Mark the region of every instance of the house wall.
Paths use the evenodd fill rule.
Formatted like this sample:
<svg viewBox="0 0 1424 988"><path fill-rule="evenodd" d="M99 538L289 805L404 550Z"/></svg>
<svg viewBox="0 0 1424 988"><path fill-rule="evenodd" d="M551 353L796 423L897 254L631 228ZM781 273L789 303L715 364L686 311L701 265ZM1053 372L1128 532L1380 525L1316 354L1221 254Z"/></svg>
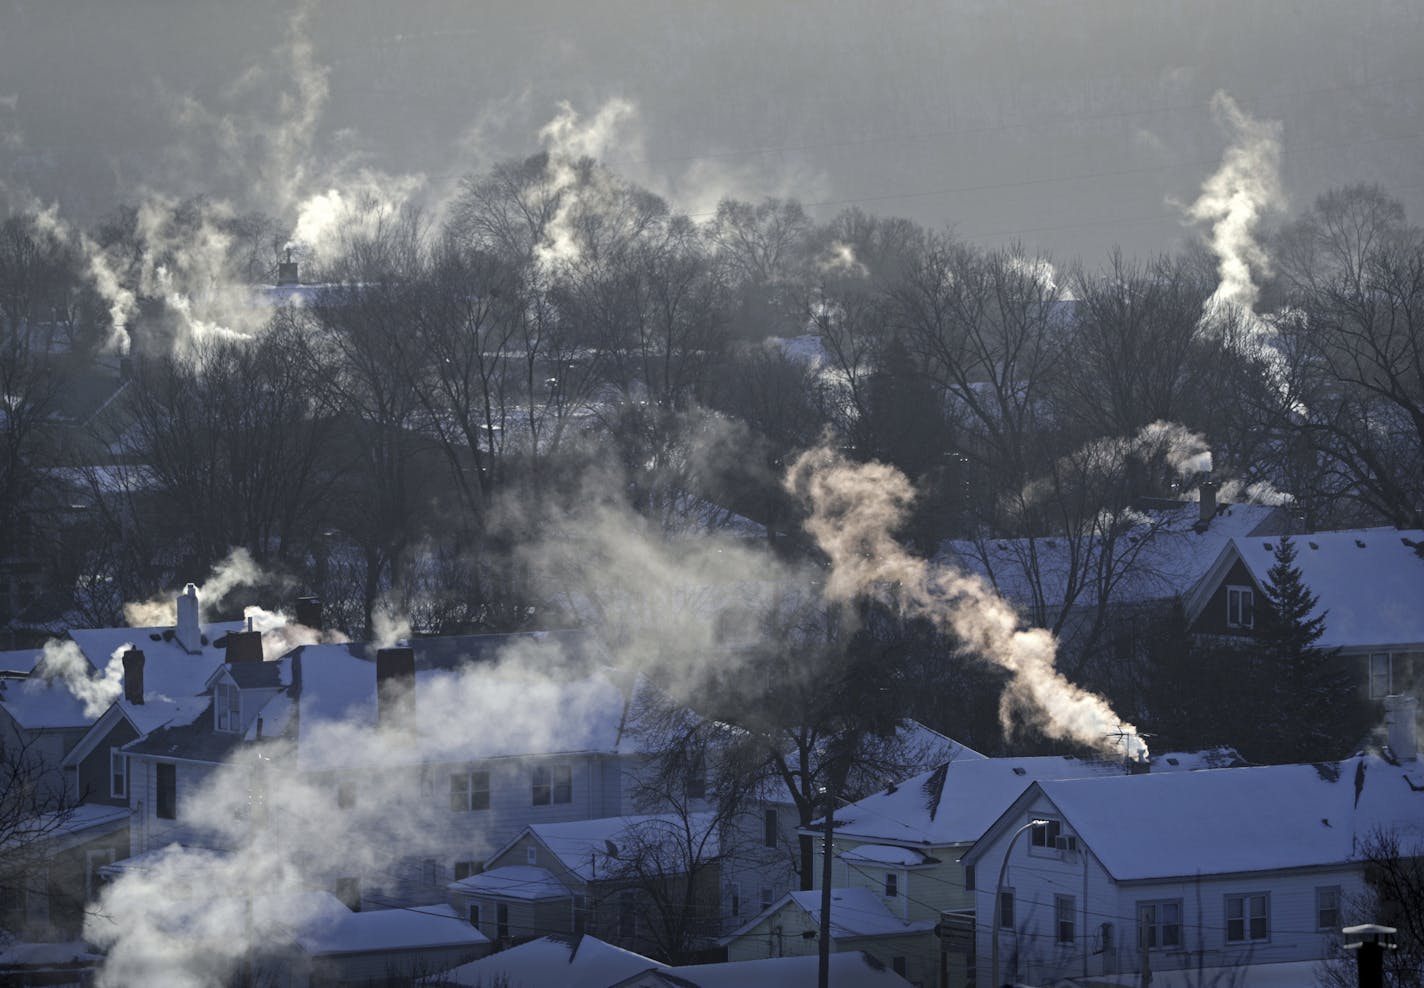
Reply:
<svg viewBox="0 0 1424 988"><path fill-rule="evenodd" d="M936 859L938 863L914 868L899 867L863 862L845 862L843 855L848 851L866 844L894 844L889 841L865 841L838 837L835 841L836 859L833 863L832 878L834 887L861 887L875 892L894 915L911 922L929 919L937 920L943 911L973 909L973 895L965 889L965 875L959 860L968 845L949 845L938 847L915 846L913 849ZM898 896L884 896L885 875L889 872L897 873ZM817 888L821 871L821 842L816 843Z"/></svg>
<svg viewBox="0 0 1424 988"><path fill-rule="evenodd" d="M1112 878L1088 846L1074 852L1051 852L1031 846L1028 833L1016 839L1003 885L1014 892L1014 929L1000 929L1000 979L1045 984L1059 978L1140 972L1141 966L1139 904L1163 899L1181 902L1182 946L1151 951L1150 966L1156 972L1194 967L1316 960L1326 957L1338 939L1338 932L1316 931L1316 889L1337 886L1341 891L1341 926L1353 921L1349 905L1365 890L1361 869L1346 866L1267 873L1253 873L1122 884ZM979 984L990 984L992 930L996 929L995 882L1008 837L1007 832L986 849L976 866L976 953ZM1269 896L1269 939L1253 943L1226 942L1226 895L1264 893ZM1055 901L1055 895L1073 896L1075 905L1074 939L1066 944L1057 940ZM1043 796L1023 815L1062 818Z"/></svg>
<svg viewBox="0 0 1424 988"><path fill-rule="evenodd" d="M129 805L128 796L111 797L110 754L112 748L120 747L136 739L138 734L127 721L120 718L106 735L78 764L75 797L84 802L114 805Z"/></svg>
<svg viewBox="0 0 1424 988"><path fill-rule="evenodd" d="M1260 627L1262 609L1265 602L1247 567L1238 558L1213 592L1189 630L1193 634L1251 637L1255 630L1229 626L1227 620L1228 615L1227 590L1229 586L1240 586L1251 587L1255 590L1254 599L1256 617L1255 626Z"/></svg>
<svg viewBox="0 0 1424 988"><path fill-rule="evenodd" d="M157 764L164 761L147 756L130 756L130 807L134 810L132 843L134 855L162 847L172 843L194 843L200 836L192 826L188 816L188 808L194 794L206 781L217 766L192 762L174 762L176 774L175 820L160 819L157 815ZM212 839L204 834L204 841Z"/></svg>
<svg viewBox="0 0 1424 988"><path fill-rule="evenodd" d="M813 917L794 902L789 901L727 944L727 961L735 961L816 955L819 950L818 935L819 931ZM938 941L931 933L921 933L906 936L832 939L832 952L863 951L894 970L897 959L904 965L905 978L912 984L926 988L938 985Z"/></svg>
<svg viewBox="0 0 1424 988"><path fill-rule="evenodd" d="M724 885L723 932L729 933L763 910L763 891L770 902L774 902L800 885L793 866L798 852L797 812L791 804L757 803L751 808L728 821L723 829L720 851ZM766 839L765 813L769 809L777 812L776 840L768 846ZM731 912L729 891L733 886L739 891L740 913L734 916Z"/></svg>
<svg viewBox="0 0 1424 988"><path fill-rule="evenodd" d="M439 974L488 955L490 944L466 946L319 956L310 960L310 985L386 984L405 983Z"/></svg>

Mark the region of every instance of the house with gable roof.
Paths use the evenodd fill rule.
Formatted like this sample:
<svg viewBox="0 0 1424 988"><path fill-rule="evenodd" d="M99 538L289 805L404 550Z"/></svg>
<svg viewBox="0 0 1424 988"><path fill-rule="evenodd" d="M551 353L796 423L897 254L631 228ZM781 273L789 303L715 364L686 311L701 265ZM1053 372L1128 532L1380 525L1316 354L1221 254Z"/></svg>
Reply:
<svg viewBox="0 0 1424 988"><path fill-rule="evenodd" d="M1325 616L1324 633L1316 645L1323 650L1339 649L1341 657L1359 665L1359 682L1371 699L1381 700L1388 695L1424 691L1424 530L1373 528L1312 533L1292 537L1303 583L1318 597L1316 614ZM1189 630L1195 634L1248 639L1256 633L1270 570L1275 564L1280 538L1270 536L1234 537L1222 546L1211 566L1183 597Z"/></svg>
<svg viewBox="0 0 1424 988"><path fill-rule="evenodd" d="M726 904L722 900L720 832L716 813L689 814L656 814L530 825L486 860L484 870L448 885L449 901L454 908L498 944L507 945L550 934L599 936L627 949L666 953L668 932L656 900L663 900L675 911L688 895L693 922L702 929L687 931L708 943L721 933Z"/></svg>
<svg viewBox="0 0 1424 988"><path fill-rule="evenodd" d="M1255 966L1311 977L1314 964L1337 949L1342 927L1370 919L1351 912L1364 899L1369 878L1360 851L1373 834L1393 831L1408 843L1424 839L1424 779L1413 738L1413 704L1394 723L1397 750L1411 749L1413 756L1396 760L1366 754L1330 764L1236 767L1193 772L1035 781L1007 808L961 860L973 889L978 984L992 984L993 937L998 937L999 977L1004 982L1055 983L1061 979L1138 976L1145 972L1238 970Z"/></svg>
<svg viewBox="0 0 1424 988"><path fill-rule="evenodd" d="M893 967L903 967L911 981L938 985L941 969L952 981L965 973L966 957L972 952L973 889L959 860L1009 804L1033 781L1087 777L1120 777L1131 771L1172 773L1237 762L1234 753L1222 750L1191 754L1165 753L1131 770L1121 761L1057 756L989 759L972 752L835 811L832 872L833 894L849 896L838 920L834 897L831 918L848 932L842 938ZM811 893L815 902L783 898L725 940L731 959L817 952L814 939L804 936L811 904L819 921L819 893ZM817 857L815 874L820 878L823 833L819 822L804 833L813 841Z"/></svg>

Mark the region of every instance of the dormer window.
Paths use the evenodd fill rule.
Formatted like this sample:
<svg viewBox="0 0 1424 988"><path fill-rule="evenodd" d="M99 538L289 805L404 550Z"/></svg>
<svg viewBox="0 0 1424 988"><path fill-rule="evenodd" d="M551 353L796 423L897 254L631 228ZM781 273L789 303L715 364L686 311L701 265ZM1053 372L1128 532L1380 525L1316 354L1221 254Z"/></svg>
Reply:
<svg viewBox="0 0 1424 988"><path fill-rule="evenodd" d="M230 683L220 682L214 687L214 704L217 730L234 732L241 729L240 692L236 686Z"/></svg>

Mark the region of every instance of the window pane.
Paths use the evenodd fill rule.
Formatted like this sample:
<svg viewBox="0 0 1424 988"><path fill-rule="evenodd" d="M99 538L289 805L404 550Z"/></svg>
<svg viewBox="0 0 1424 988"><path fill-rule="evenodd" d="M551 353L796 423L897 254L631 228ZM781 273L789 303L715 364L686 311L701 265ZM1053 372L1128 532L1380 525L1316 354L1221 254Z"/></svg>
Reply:
<svg viewBox="0 0 1424 988"><path fill-rule="evenodd" d="M481 810L488 809L490 804L490 795L489 772L474 772L470 774L470 809L475 810Z"/></svg>

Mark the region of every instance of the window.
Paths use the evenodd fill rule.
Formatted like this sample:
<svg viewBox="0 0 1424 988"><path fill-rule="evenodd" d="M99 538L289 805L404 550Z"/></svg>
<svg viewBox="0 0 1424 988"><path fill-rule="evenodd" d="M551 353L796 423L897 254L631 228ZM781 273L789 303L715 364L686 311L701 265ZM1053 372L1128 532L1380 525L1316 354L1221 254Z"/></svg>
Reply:
<svg viewBox="0 0 1424 988"><path fill-rule="evenodd" d="M892 959L892 969L894 973L902 977L906 977L907 968L906 965L906 958L903 956L894 956Z"/></svg>
<svg viewBox="0 0 1424 988"><path fill-rule="evenodd" d="M685 785L686 796L691 799L700 799L706 797L706 763L705 756L698 754L692 761L689 767Z"/></svg>
<svg viewBox="0 0 1424 988"><path fill-rule="evenodd" d="M532 789L532 805L568 804L572 802L572 767L567 764L551 766L538 766L533 770Z"/></svg>
<svg viewBox="0 0 1424 988"><path fill-rule="evenodd" d="M887 872L885 876L884 885L884 893L885 897L898 897L898 877L897 873L891 872Z"/></svg>
<svg viewBox="0 0 1424 988"><path fill-rule="evenodd" d="M427 886L432 886L438 884L438 866L436 860L431 858L422 859L421 870L421 879L423 884Z"/></svg>
<svg viewBox="0 0 1424 988"><path fill-rule="evenodd" d="M537 866L538 862L537 848L531 846L526 848L526 864L530 866Z"/></svg>
<svg viewBox="0 0 1424 988"><path fill-rule="evenodd" d="M156 775L156 814L158 818L171 820L176 819L176 766L171 763L159 763L155 765Z"/></svg>
<svg viewBox="0 0 1424 988"><path fill-rule="evenodd" d="M1227 586L1227 626L1234 628L1254 628L1254 591L1251 587Z"/></svg>
<svg viewBox="0 0 1424 988"><path fill-rule="evenodd" d="M497 928L496 932L498 940L504 941L509 939L509 923L508 908L507 904L499 903L496 907L496 922Z"/></svg>
<svg viewBox="0 0 1424 988"><path fill-rule="evenodd" d="M1161 900L1138 903L1139 945L1149 949L1176 948L1182 946L1181 900Z"/></svg>
<svg viewBox="0 0 1424 988"><path fill-rule="evenodd" d="M127 756L118 748L110 748L111 764L111 796L117 798L127 798Z"/></svg>
<svg viewBox="0 0 1424 988"><path fill-rule="evenodd" d="M468 920L471 927L478 929L480 924L480 906L474 903L468 904Z"/></svg>
<svg viewBox="0 0 1424 988"><path fill-rule="evenodd" d="M586 930L587 906L586 898L583 894L575 893L572 897L573 923L573 931L575 935L582 935Z"/></svg>
<svg viewBox="0 0 1424 988"><path fill-rule="evenodd" d="M770 908L773 903L773 889L766 886L761 886L759 892L759 909L763 912Z"/></svg>
<svg viewBox="0 0 1424 988"><path fill-rule="evenodd" d="M1371 699L1381 699L1394 692L1394 684L1392 655L1388 653L1374 653L1369 656L1369 695Z"/></svg>
<svg viewBox="0 0 1424 988"><path fill-rule="evenodd" d="M740 917L741 913L740 887L739 883L729 883L730 910L730 915L735 918Z"/></svg>
<svg viewBox="0 0 1424 988"><path fill-rule="evenodd" d="M467 812L488 809L490 804L490 781L488 771L464 771L450 774L450 810L457 812Z"/></svg>
<svg viewBox="0 0 1424 988"><path fill-rule="evenodd" d="M482 871L482 866L479 862L470 860L462 860L453 862L453 869L454 881L460 881L465 879Z"/></svg>
<svg viewBox="0 0 1424 988"><path fill-rule="evenodd" d="M1317 929L1337 932L1340 928L1340 905L1341 889L1337 886L1316 888L1316 905Z"/></svg>
<svg viewBox="0 0 1424 988"><path fill-rule="evenodd" d="M1059 943L1072 944L1075 940L1075 919L1076 911L1073 896L1055 895L1055 920L1056 938Z"/></svg>
<svg viewBox="0 0 1424 988"><path fill-rule="evenodd" d="M1044 848L1055 851L1057 839L1061 831L1061 822L1057 820L1047 820L1043 826L1034 826L1031 831L1031 847Z"/></svg>
<svg viewBox="0 0 1424 988"><path fill-rule="evenodd" d="M779 820L778 811L774 808L764 810L764 825L763 844L768 847L777 847L779 834Z"/></svg>
<svg viewBox="0 0 1424 988"><path fill-rule="evenodd" d="M217 729L221 731L237 731L241 728L240 705L240 693L236 686L228 683L218 683L215 688L215 698L214 703L217 720Z"/></svg>
<svg viewBox="0 0 1424 988"><path fill-rule="evenodd" d="M1014 894L1012 889L1005 889L1000 891L999 900L999 924L1000 928L1012 929L1014 925Z"/></svg>
<svg viewBox="0 0 1424 988"><path fill-rule="evenodd" d="M1226 941L1231 942L1262 941L1269 939L1269 926L1268 895L1264 893L1226 896Z"/></svg>

